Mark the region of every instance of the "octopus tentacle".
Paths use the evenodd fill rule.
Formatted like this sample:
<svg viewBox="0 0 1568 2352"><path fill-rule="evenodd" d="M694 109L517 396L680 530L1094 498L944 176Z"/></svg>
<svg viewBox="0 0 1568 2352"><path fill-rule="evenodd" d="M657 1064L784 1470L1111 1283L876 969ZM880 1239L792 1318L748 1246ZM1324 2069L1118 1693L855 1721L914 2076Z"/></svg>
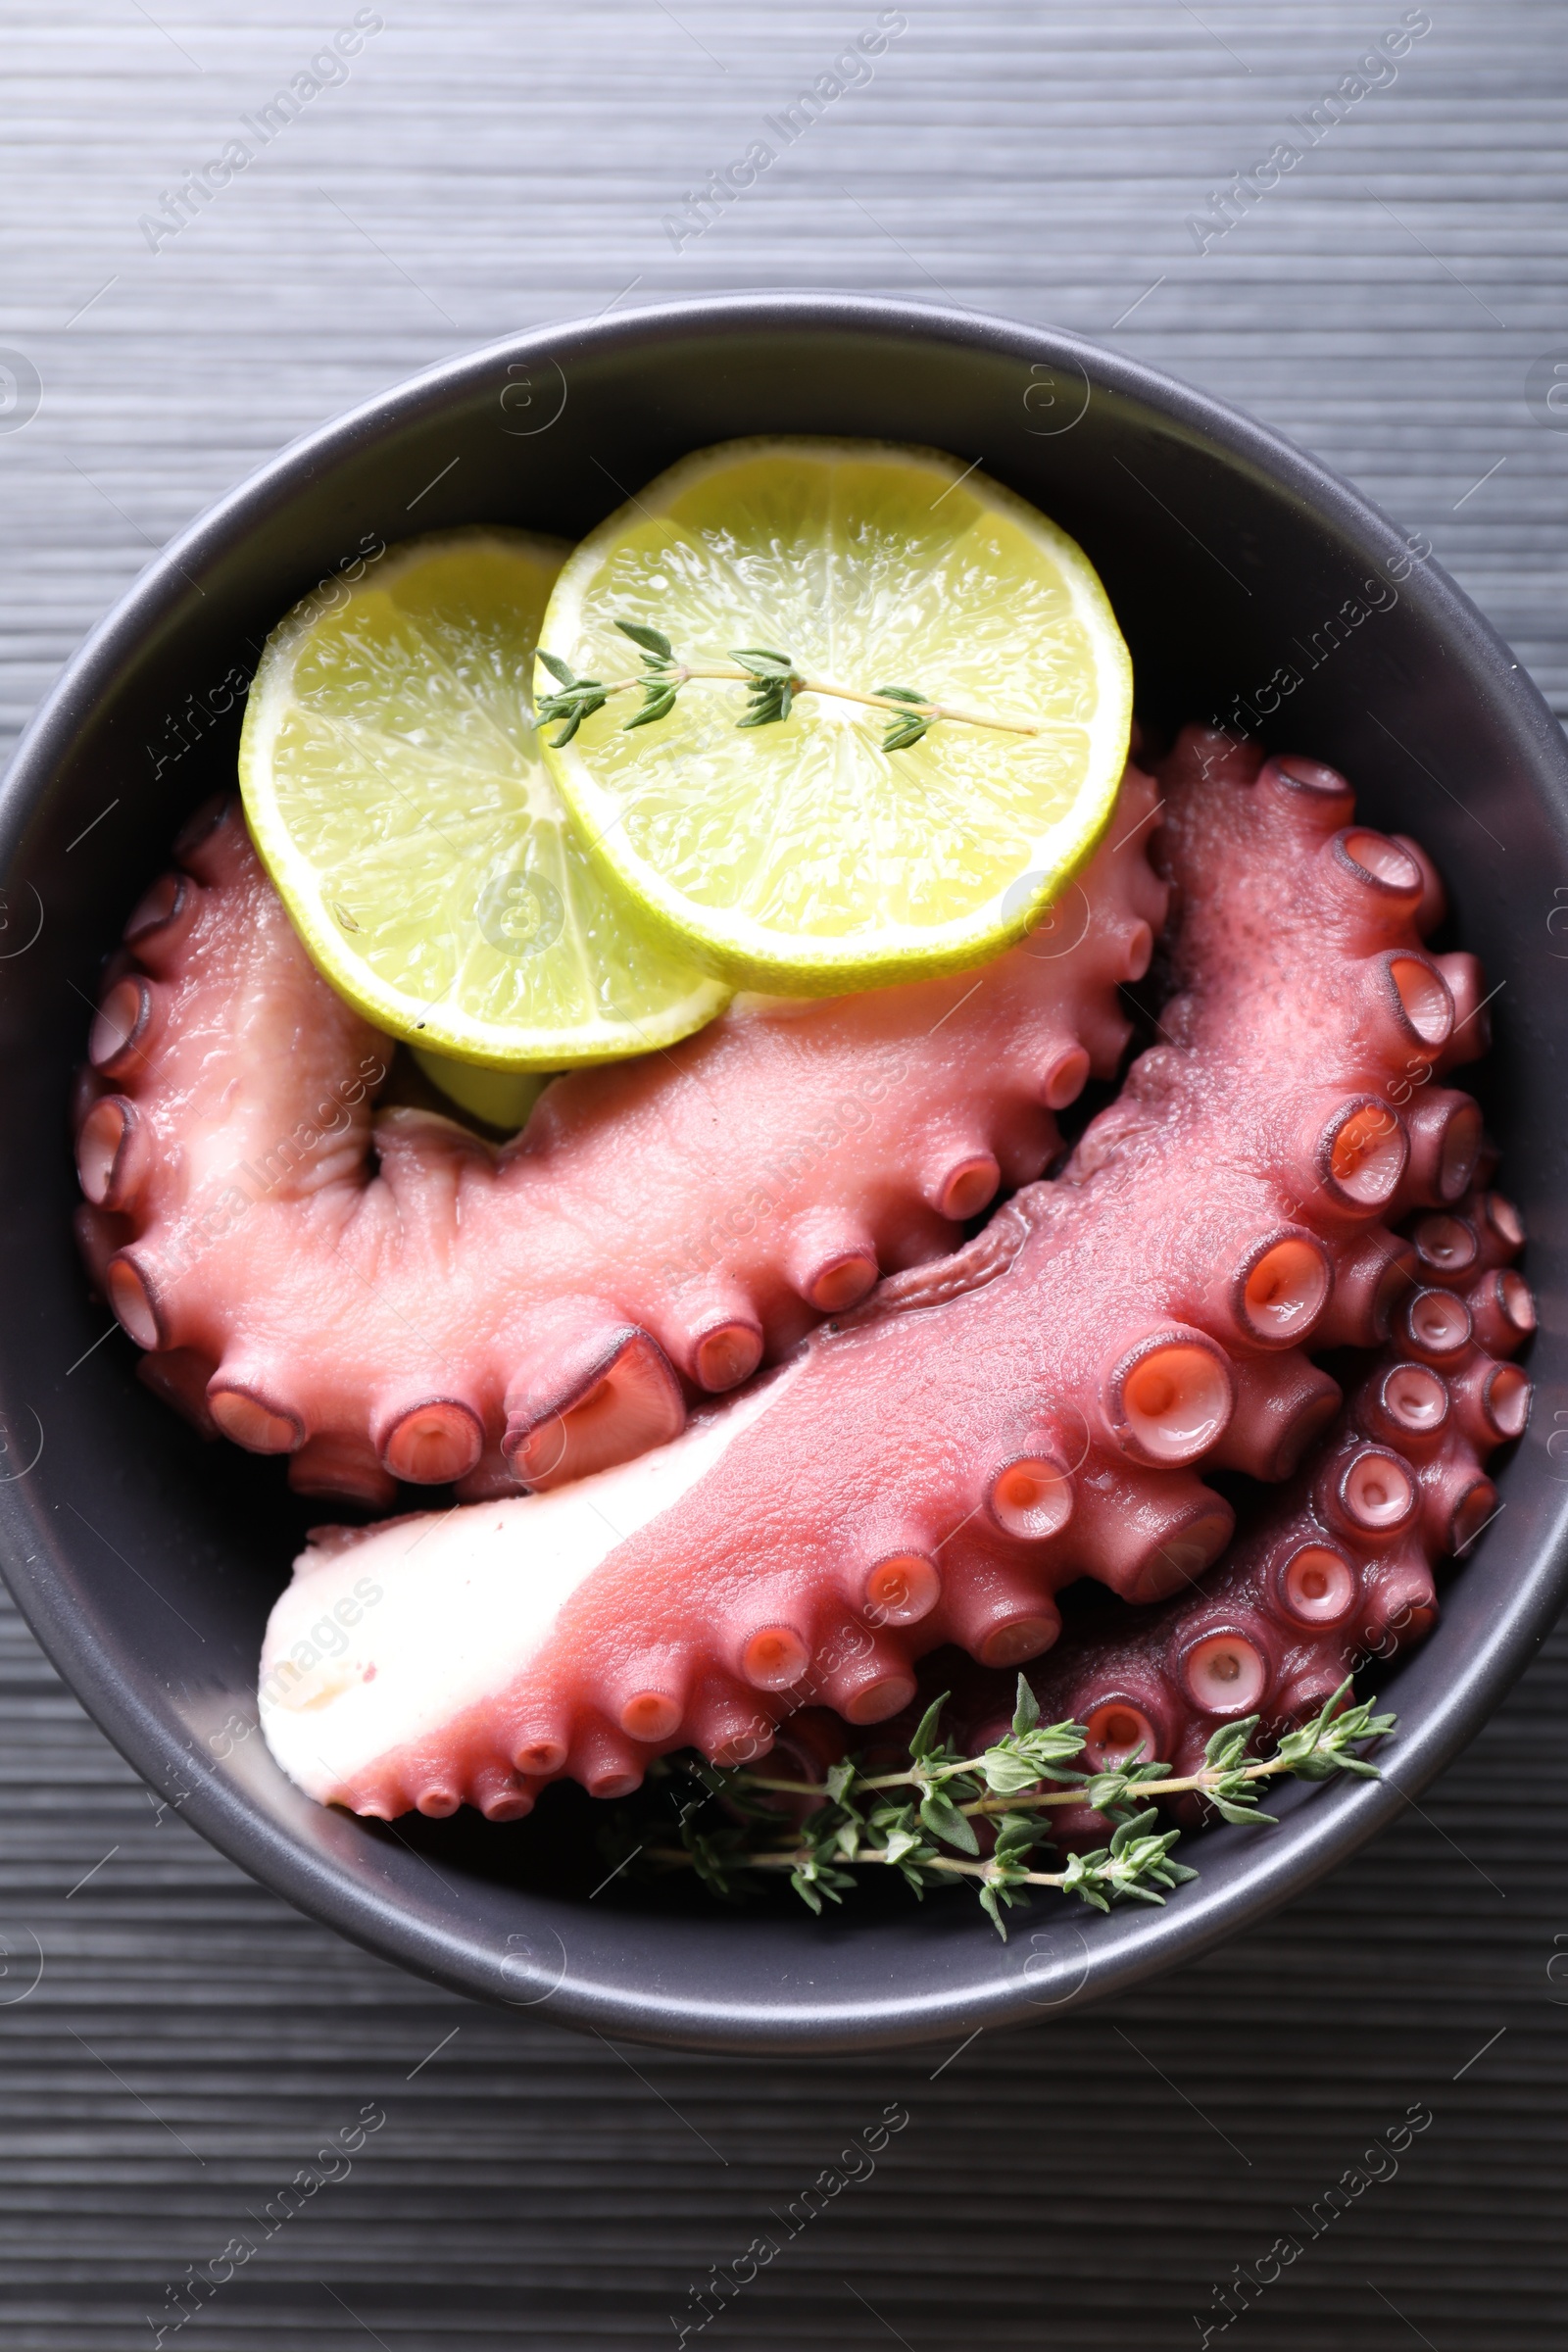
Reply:
<svg viewBox="0 0 1568 2352"><path fill-rule="evenodd" d="M462 1482L468 1496L560 1483L677 1435L691 1395L728 1390L891 1271L944 1254L999 1187L1035 1179L1061 1148L1055 1118L1094 1073L1111 1076L1132 1031L1116 990L1146 970L1168 895L1146 855L1157 788L1130 766L1107 838L1055 915L982 971L823 1002L745 1001L668 1053L558 1078L518 1136L500 1150L428 1110L373 1107L392 1048L318 977L253 852L236 801L215 803L180 838L178 865L146 893L107 972L75 1107L82 1254L123 1327L148 1355L147 1378L202 1425L256 1450L287 1452L295 1488L386 1507L398 1482Z"/></svg>
<svg viewBox="0 0 1568 2352"><path fill-rule="evenodd" d="M1134 1628L1068 1636L1029 1680L1047 1720L1078 1720L1089 1729L1087 1763L1098 1769L1140 1747L1186 1775L1200 1768L1208 1738L1226 1721L1258 1714L1266 1735L1277 1735L1315 1714L1356 1668L1406 1649L1430 1632L1440 1609L1432 1571L1446 1556L1463 1553L1497 1507L1488 1458L1525 1431L1532 1388L1521 1367L1468 1337L1441 1365L1392 1345L1376 1358L1325 1446L1199 1589L1148 1613ZM1013 1710L1012 1679L962 1668L956 1682L948 1728L971 1753L1006 1730ZM1449 1278L1448 1299L1462 1308L1495 1266L1508 1264L1523 1240L1515 1211L1484 1194L1467 1200L1460 1214L1488 1237L1464 1272ZM1101 1842L1109 1825L1087 1808L1063 1807L1053 1819L1063 1843ZM791 1727L790 1742L814 1759L834 1749L828 1722L816 1716ZM1190 1819L1201 1814L1200 1799L1171 1800ZM1504 1345L1516 1348L1525 1335L1516 1328Z"/></svg>
<svg viewBox="0 0 1568 2352"><path fill-rule="evenodd" d="M1407 1124L1388 1099L1413 1057L1429 1076L1467 1051L1451 1028L1451 991L1414 925L1430 894L1415 859L1353 824L1350 789L1328 769L1253 757L1184 778L1185 738L1174 763L1160 851L1182 910L1164 1042L1136 1062L1120 1101L1090 1124L1061 1180L1026 1187L955 1257L897 1276L729 1406L709 1411L672 1445L572 1487L363 1536L323 1565L309 1551L272 1618L262 1684L274 1751L308 1789L368 1811L398 1811L489 1767L514 1769L520 1797L556 1773L623 1780L662 1748L694 1742L717 1758L766 1747L778 1719L813 1695L861 1726L894 1716L914 1691L913 1660L950 1642L1000 1667L1040 1654L1057 1635L1056 1590L1086 1573L1140 1602L1186 1588L1225 1547L1234 1514L1198 1466L1222 1459L1261 1476L1287 1475L1321 1431L1340 1392L1305 1359L1342 1261L1355 1273L1339 1340L1386 1339L1396 1299L1386 1277L1363 1277L1369 1249L1404 1272L1417 1253L1381 1225L1410 1202L1443 1209L1448 1190L1410 1172ZM377 1596L352 1645L312 1621L365 1579ZM1364 1476L1345 1508L1373 1507Z"/></svg>

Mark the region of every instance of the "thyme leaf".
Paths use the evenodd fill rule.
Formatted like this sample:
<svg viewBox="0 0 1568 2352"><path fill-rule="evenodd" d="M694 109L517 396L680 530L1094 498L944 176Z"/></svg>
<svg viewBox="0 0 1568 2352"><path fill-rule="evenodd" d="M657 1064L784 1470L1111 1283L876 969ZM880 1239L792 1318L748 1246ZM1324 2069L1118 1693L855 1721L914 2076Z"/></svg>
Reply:
<svg viewBox="0 0 1568 2352"><path fill-rule="evenodd" d="M900 686L885 685L875 690L885 702L908 706L906 712L897 712L890 720L884 735L881 748L887 753L908 748L920 741L928 730L937 711L930 698L915 690Z"/></svg>
<svg viewBox="0 0 1568 2352"><path fill-rule="evenodd" d="M639 650L642 671L612 680L577 677L561 658L540 650L537 658L559 689L538 698L537 716L540 724L560 724L561 732L550 739L554 749L568 743L584 721L615 697L638 691L640 704L621 723L623 732L667 718L684 687L693 680L739 683L746 687L745 710L736 726L748 730L788 720L797 695L808 694L852 702L888 714L880 746L885 754L913 747L940 720L1030 737L1043 731L1036 721L1006 718L947 705L916 688L893 684L869 692L804 674L790 653L766 646L730 650L733 666L688 663L677 658L669 636L652 625L617 618L612 625Z"/></svg>
<svg viewBox="0 0 1568 2352"><path fill-rule="evenodd" d="M648 1846L629 1830L601 1843L608 1859L690 1869L717 1895L731 1901L767 1873L785 1872L796 1893L819 1916L825 1901L840 1903L862 1867L895 1868L918 1897L933 1886L968 1878L998 1933L1006 1939L1004 1914L1038 1887L1058 1890L1103 1913L1122 1900L1157 1905L1198 1872L1172 1857L1182 1833L1158 1827L1157 1797L1192 1791L1203 1796L1225 1822L1256 1828L1273 1824L1257 1803L1261 1784L1281 1775L1315 1783L1340 1774L1376 1779L1379 1768L1358 1749L1396 1730L1396 1718L1352 1697L1348 1677L1310 1721L1284 1735L1268 1756L1251 1751L1260 1719L1252 1716L1220 1726L1208 1740L1201 1768L1183 1777L1138 1748L1115 1764L1089 1771L1078 1764L1089 1735L1076 1721L1042 1726L1036 1695L1020 1675L1012 1730L979 1756L967 1756L940 1736L946 1693L931 1702L909 1740L907 1766L869 1774L854 1754L831 1767L821 1783L776 1779L750 1767L719 1768L695 1759L688 1767L703 1788L730 1809L729 1823L700 1832L683 1813L679 1848ZM1106 1845L1070 1854L1056 1872L1037 1869L1038 1848L1051 1842L1050 1809L1065 1805L1090 1808L1112 1824ZM769 1800L781 1793L808 1804L798 1827ZM980 1825L991 1832L990 1853L982 1851Z"/></svg>

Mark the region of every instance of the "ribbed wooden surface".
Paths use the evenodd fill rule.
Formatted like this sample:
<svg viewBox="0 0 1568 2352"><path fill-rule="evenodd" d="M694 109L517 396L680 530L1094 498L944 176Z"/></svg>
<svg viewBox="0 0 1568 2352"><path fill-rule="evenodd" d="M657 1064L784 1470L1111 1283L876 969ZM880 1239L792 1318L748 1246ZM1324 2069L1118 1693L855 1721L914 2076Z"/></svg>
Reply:
<svg viewBox="0 0 1568 2352"><path fill-rule="evenodd" d="M155 1807L5 1613L0 1669L0 2337L9 2352L103 2352L164 2340L235 2351L667 2345L703 2315L691 2291L765 2234L781 2249L693 2343L962 2352L982 2343L1145 2351L1199 2342L1220 2287L1289 2235L1304 2249L1235 2326L1250 2348L1534 2352L1563 2342L1568 2001L1568 1640L1557 1639L1476 1747L1395 1834L1288 1914L1184 1976L1101 2013L942 2055L755 2064L616 2049L423 1988L293 1915ZM661 3L386 5L343 85L323 90L206 210L154 252L139 224L355 16L91 0L63 12L7 3L0 337L42 376L38 415L0 416L0 722L15 730L66 655L158 543L278 443L389 379L513 326L673 293L808 283L950 298L1103 336L1219 390L1311 446L1433 542L1558 703L1568 702L1568 439L1531 415L1526 374L1567 340L1564 18L1552 0L1433 0L1430 31L1205 253L1187 224L1233 172L1256 167L1404 14L1321 0L1053 0L1050 6L916 4L878 60L721 220L677 250L662 220L822 73L879 11ZM802 2192L893 2102L909 2117L868 2177L801 2228ZM368 2109L386 2120L290 2220L279 2192ZM260 2251L176 2331L181 2282L241 2236ZM1400 2157L1363 2154L1413 2107L1433 2118ZM1348 2175L1361 2183L1330 2226L1324 2193Z"/></svg>

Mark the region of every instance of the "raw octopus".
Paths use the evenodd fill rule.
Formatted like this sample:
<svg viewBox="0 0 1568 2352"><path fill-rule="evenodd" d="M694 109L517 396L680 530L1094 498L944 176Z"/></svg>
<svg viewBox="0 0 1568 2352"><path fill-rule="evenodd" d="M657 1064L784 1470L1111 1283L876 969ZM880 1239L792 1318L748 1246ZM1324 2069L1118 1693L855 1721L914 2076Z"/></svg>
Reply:
<svg viewBox="0 0 1568 2352"><path fill-rule="evenodd" d="M953 1258L888 1280L869 1302L809 1337L789 1361L657 1451L554 1493L318 1536L272 1615L261 1691L272 1752L308 1792L368 1814L448 1813L466 1798L495 1819L523 1814L544 1783L566 1773L602 1796L635 1788L651 1755L691 1743L722 1762L764 1753L782 1717L821 1701L858 1726L895 1716L914 1694L913 1660L949 1642L995 1666L1041 1654L1060 1629L1053 1592L1087 1573L1132 1601L1153 1601L1190 1584L1225 1547L1234 1514L1192 1466L1205 1460L1273 1480L1287 1476L1339 1409L1340 1390L1304 1349L1381 1341L1419 1262L1384 1222L1419 1205L1446 1210L1468 1191L1482 1139L1478 1107L1432 1077L1482 1050L1480 969L1468 955L1427 956L1419 941L1441 912L1441 889L1419 851L1354 824L1351 790L1336 771L1189 730L1166 765L1161 858L1175 889L1174 993L1117 1102L1091 1122L1059 1180L1026 1186Z"/></svg>
<svg viewBox="0 0 1568 2352"><path fill-rule="evenodd" d="M315 971L250 844L237 800L212 803L175 845L178 864L140 901L106 977L76 1108L80 1241L91 1272L144 1357L142 1377L204 1429L262 1452L286 1453L295 1490L388 1508L399 1481L457 1484L465 1499L562 1483L676 1437L692 1393L726 1391L892 1271L945 1255L998 1189L1033 1179L1061 1150L1055 1118L1094 1074L1112 1076L1132 1031L1116 989L1146 971L1167 898L1146 856L1156 787L1130 766L1105 842L1043 926L981 971L827 1001L740 1000L710 1026L665 1053L558 1078L518 1137L498 1150L456 1121L414 1108L371 1109L393 1051Z"/></svg>

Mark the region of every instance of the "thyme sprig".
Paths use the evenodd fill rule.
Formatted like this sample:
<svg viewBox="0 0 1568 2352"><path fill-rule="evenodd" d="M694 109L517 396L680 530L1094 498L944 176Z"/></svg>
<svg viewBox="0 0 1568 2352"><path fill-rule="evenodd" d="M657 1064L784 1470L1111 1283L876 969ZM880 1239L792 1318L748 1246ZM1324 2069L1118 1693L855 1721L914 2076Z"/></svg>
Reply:
<svg viewBox="0 0 1568 2352"><path fill-rule="evenodd" d="M679 1847L638 1847L644 1861L664 1868L691 1867L713 1893L735 1900L748 1874L780 1872L814 1913L855 1886L857 1867L895 1868L919 1898L929 1886L959 1878L975 1882L981 1905L1005 1940L1003 1908L1029 1901L1026 1888L1054 1888L1104 1913L1119 1899L1161 1905L1166 1891L1199 1874L1171 1857L1181 1832L1154 1828L1160 1816L1150 1798L1195 1791L1229 1824L1273 1826L1257 1802L1260 1784L1283 1775L1317 1782L1341 1773L1377 1779L1379 1769L1356 1750L1395 1730L1395 1716L1374 1713L1375 1701L1351 1701L1349 1677L1309 1722L1285 1736L1268 1757L1247 1752L1261 1720L1254 1715L1221 1727L1208 1740L1201 1769L1180 1778L1137 1748L1117 1765L1088 1772L1074 1764L1089 1738L1085 1727L1072 1721L1044 1725L1029 1683L1020 1675L1012 1729L979 1756L968 1756L939 1735L946 1694L931 1703L910 1740L908 1768L869 1775L853 1755L832 1768L821 1783L772 1778L747 1769L692 1764L695 1775L738 1819L702 1832L683 1814ZM1086 1805L1114 1824L1107 1845L1070 1856L1059 1872L1032 1868L1038 1846L1050 1840L1050 1809ZM817 1800L798 1827L782 1825L767 1796ZM994 1829L992 1851L982 1856L976 1821Z"/></svg>
<svg viewBox="0 0 1568 2352"><path fill-rule="evenodd" d="M791 654L764 647L732 649L733 667L678 662L670 638L651 626L618 619L613 625L639 649L643 669L626 677L607 681L576 676L563 660L541 649L537 658L558 683L559 691L539 699L537 714L541 723L561 723L561 732L551 739L555 749L570 741L584 720L615 697L638 690L643 698L635 711L622 722L623 732L662 720L669 714L683 686L694 680L741 683L747 687L746 713L735 723L743 730L787 720L797 694L827 696L890 712L881 747L886 754L917 744L938 719L1028 736L1042 732L1035 722L1005 719L947 705L913 688L892 684L868 693L803 674Z"/></svg>

